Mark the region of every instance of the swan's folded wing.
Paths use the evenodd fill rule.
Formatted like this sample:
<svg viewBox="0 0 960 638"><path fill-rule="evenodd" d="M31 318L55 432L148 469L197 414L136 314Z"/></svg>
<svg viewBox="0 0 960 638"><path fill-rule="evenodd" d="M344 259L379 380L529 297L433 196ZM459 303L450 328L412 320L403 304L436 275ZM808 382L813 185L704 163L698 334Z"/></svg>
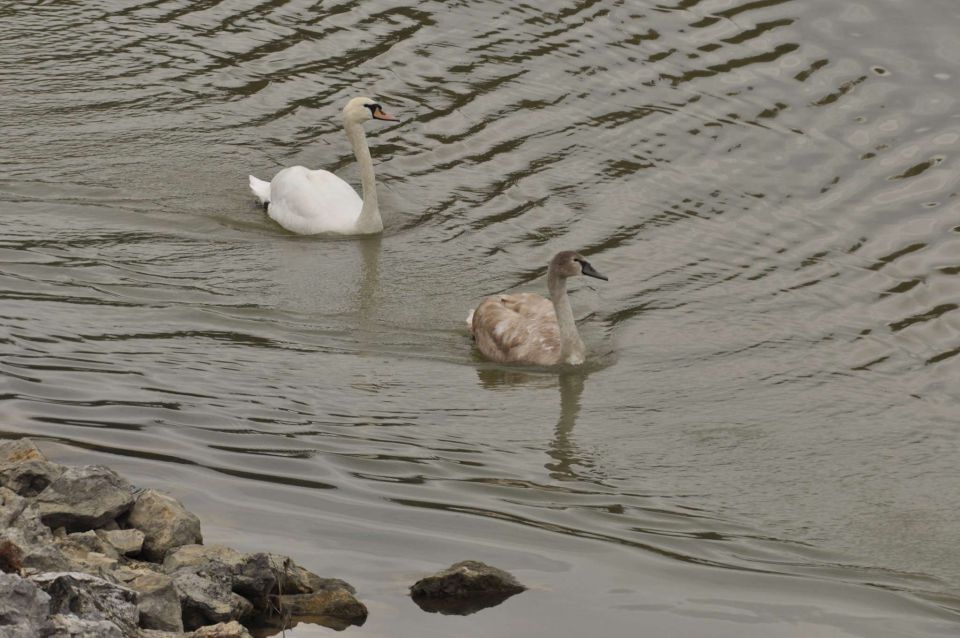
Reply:
<svg viewBox="0 0 960 638"><path fill-rule="evenodd" d="M559 361L560 349L559 333L555 312L551 302L539 295L527 293L512 295L500 295L486 298L478 307L473 315L472 329L479 349L486 357L499 362L521 362L536 365L551 365Z"/></svg>
<svg viewBox="0 0 960 638"><path fill-rule="evenodd" d="M270 184L271 202L268 215L289 230L303 234L311 234L324 232L345 233L352 231L362 208L362 201L350 185L332 173L321 170L312 171L300 166L286 168L275 176Z"/></svg>

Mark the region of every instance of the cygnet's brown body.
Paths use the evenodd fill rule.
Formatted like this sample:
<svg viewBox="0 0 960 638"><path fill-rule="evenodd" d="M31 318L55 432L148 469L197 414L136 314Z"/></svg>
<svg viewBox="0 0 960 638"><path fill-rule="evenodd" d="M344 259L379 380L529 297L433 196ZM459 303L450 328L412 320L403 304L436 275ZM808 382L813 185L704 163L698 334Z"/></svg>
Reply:
<svg viewBox="0 0 960 638"><path fill-rule="evenodd" d="M583 256L573 251L562 251L551 260L548 270L548 287L551 299L533 293L507 294L488 297L468 316L468 324L481 353L496 362L546 366L565 364L579 365L585 360L585 349L577 331L566 288L566 279L571 276L586 275L606 280L607 278L592 268Z"/></svg>

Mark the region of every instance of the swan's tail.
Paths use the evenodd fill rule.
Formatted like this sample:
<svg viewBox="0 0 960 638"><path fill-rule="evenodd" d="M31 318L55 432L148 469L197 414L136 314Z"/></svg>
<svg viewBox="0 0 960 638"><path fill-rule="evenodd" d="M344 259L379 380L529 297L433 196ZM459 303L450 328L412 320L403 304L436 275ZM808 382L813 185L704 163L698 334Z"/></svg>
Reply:
<svg viewBox="0 0 960 638"><path fill-rule="evenodd" d="M467 326L471 334L473 334L473 320L475 309L471 309L466 319Z"/></svg>
<svg viewBox="0 0 960 638"><path fill-rule="evenodd" d="M249 184L252 191L259 199L262 204L267 204L270 200L270 183L259 179L251 175L249 177Z"/></svg>

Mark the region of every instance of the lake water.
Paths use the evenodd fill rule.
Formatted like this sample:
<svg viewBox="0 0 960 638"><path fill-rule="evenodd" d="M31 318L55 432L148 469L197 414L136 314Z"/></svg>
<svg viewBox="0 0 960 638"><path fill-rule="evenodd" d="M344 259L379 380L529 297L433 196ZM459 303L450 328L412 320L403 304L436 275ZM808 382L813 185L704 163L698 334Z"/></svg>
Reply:
<svg viewBox="0 0 960 638"><path fill-rule="evenodd" d="M371 616L351 637L566 636L843 637L955 636L960 630L960 107L960 5L954 0L721 0L512 2L92 0L0 3L0 437L33 436L57 462L109 464L139 485L166 488L202 517L206 542L288 554L307 568L354 583ZM352 154L339 122L340 106L358 93L373 95L404 123L367 125L386 228L381 239L335 240L290 235L268 219L246 187L247 173L268 179L285 164L327 168L359 185ZM544 289L546 260L561 249L579 249L610 281L572 281L572 300L591 356L581 371L517 371L484 363L474 351L462 320L485 293ZM416 578L468 557L514 572L532 590L469 617L426 614L405 596ZM300 625L289 636L330 635L331 629Z"/></svg>

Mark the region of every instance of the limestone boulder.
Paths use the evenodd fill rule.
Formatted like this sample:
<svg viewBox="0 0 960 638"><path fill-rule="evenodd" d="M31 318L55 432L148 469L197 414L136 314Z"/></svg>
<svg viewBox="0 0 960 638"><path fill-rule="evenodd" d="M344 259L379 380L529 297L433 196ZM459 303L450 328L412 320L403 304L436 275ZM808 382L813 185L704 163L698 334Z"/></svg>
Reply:
<svg viewBox="0 0 960 638"><path fill-rule="evenodd" d="M114 559L118 559L120 555L112 545L103 540L99 534L91 529L83 532L70 533L56 539L55 542L67 555L94 552L99 553Z"/></svg>
<svg viewBox="0 0 960 638"><path fill-rule="evenodd" d="M215 625L207 626L198 629L188 635L188 638L253 638L248 630L237 621L233 621L226 623L219 623Z"/></svg>
<svg viewBox="0 0 960 638"><path fill-rule="evenodd" d="M133 504L132 485L106 466L68 467L44 490L36 498L41 520L52 529L63 527L69 532L80 532L98 528L128 511Z"/></svg>
<svg viewBox="0 0 960 638"><path fill-rule="evenodd" d="M245 554L224 546L187 545L171 550L164 561L163 567L165 572L172 574L181 571L189 571L219 582L251 602L256 611L263 612L269 609L271 595L277 592L277 576L269 555L264 553Z"/></svg>
<svg viewBox="0 0 960 638"><path fill-rule="evenodd" d="M127 520L128 525L139 530L144 534L144 539L141 556L147 560L158 562L162 561L169 550L180 546L203 543L199 518L186 510L178 500L155 490L145 490L138 495Z"/></svg>
<svg viewBox="0 0 960 638"><path fill-rule="evenodd" d="M133 590L89 574L77 572L45 573L31 577L32 581L50 596L49 610L51 614L67 616L73 615L82 620L97 622L105 621L117 627L123 636L134 636L138 630L139 613L137 607L137 593Z"/></svg>
<svg viewBox="0 0 960 638"><path fill-rule="evenodd" d="M107 530L101 529L96 531L97 536L117 553L126 556L136 556L141 552L145 539L144 533L137 529L122 529Z"/></svg>
<svg viewBox="0 0 960 638"><path fill-rule="evenodd" d="M66 571L77 571L95 575L102 575L114 569L118 563L119 555L113 547L101 540L94 531L89 531L69 534L55 535L54 546L69 560L69 567Z"/></svg>
<svg viewBox="0 0 960 638"><path fill-rule="evenodd" d="M50 633L42 634L45 638L129 638L130 635L125 635L117 625L107 620L90 620L73 615L57 614L50 618Z"/></svg>
<svg viewBox="0 0 960 638"><path fill-rule="evenodd" d="M0 488L0 571L9 572L24 569L31 574L43 571L72 571L71 561L54 543L50 529L40 519L38 508L27 499L18 495L8 488Z"/></svg>
<svg viewBox="0 0 960 638"><path fill-rule="evenodd" d="M28 543L37 544L50 542L52 537L50 529L41 521L39 510L36 505L7 488L0 488L0 527L3 531L16 530L19 538Z"/></svg>
<svg viewBox="0 0 960 638"><path fill-rule="evenodd" d="M213 545L190 544L174 548L168 552L163 562L163 571L169 574L182 570L186 570L206 576L232 583L232 576L240 570L246 559L247 555L226 546Z"/></svg>
<svg viewBox="0 0 960 638"><path fill-rule="evenodd" d="M216 580L209 579L187 570L181 570L171 575L179 594L184 630L193 630L206 625L245 619L253 613L253 605L244 598L233 592L228 585Z"/></svg>
<svg viewBox="0 0 960 638"><path fill-rule="evenodd" d="M144 628L172 632L183 632L182 611L178 592L171 577L150 569L122 567L114 572L114 577L125 586L138 592L138 607L140 618L140 626Z"/></svg>
<svg viewBox="0 0 960 638"><path fill-rule="evenodd" d="M33 583L14 574L0 574L0 626L5 638L32 638L43 635L50 629L48 618L50 597Z"/></svg>
<svg viewBox="0 0 960 638"><path fill-rule="evenodd" d="M34 497L45 489L62 473L64 466L49 462L35 445L28 439L0 441L0 486L8 488L21 496Z"/></svg>

